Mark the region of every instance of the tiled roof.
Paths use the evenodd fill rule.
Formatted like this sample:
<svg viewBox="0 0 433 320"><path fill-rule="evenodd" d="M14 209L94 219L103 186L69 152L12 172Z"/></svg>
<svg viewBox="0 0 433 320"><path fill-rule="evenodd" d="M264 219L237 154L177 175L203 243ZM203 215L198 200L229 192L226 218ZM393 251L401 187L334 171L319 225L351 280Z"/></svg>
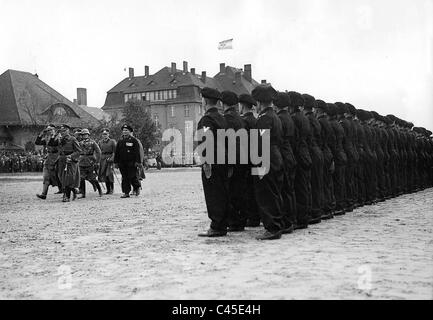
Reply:
<svg viewBox="0 0 433 320"><path fill-rule="evenodd" d="M64 116L61 122L65 122L72 126L96 126L100 123L96 118L70 101L39 79L36 75L26 72L11 70L6 70L0 77L0 125L21 125L44 124L48 121L56 123L56 118L48 120L48 116L43 113L53 105L58 103L67 105L77 117L71 116Z"/></svg>

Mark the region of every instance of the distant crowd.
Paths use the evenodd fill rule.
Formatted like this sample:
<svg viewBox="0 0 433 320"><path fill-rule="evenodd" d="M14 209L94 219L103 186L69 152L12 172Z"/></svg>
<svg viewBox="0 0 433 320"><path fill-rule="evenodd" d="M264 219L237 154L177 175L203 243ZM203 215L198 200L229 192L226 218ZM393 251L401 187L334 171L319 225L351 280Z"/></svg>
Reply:
<svg viewBox="0 0 433 320"><path fill-rule="evenodd" d="M8 173L31 172L42 172L43 168L44 156L41 152L33 151L35 152L18 152L4 151L0 153L0 173Z"/></svg>

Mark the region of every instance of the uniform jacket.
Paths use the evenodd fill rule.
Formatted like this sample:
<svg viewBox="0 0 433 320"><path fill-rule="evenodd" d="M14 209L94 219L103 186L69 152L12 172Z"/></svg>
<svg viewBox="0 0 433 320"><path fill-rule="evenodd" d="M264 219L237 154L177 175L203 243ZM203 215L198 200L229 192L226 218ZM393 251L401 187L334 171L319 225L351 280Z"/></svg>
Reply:
<svg viewBox="0 0 433 320"><path fill-rule="evenodd" d="M282 125L282 139L281 152L284 163L285 166L289 168L294 168L297 163L293 151L292 147L292 143L294 143L295 135L295 125L288 111L289 110L281 109L277 113Z"/></svg>
<svg viewBox="0 0 433 320"><path fill-rule="evenodd" d="M101 156L101 151L98 145L94 140L89 138L81 141L80 142L81 149L82 149L80 157L79 162L80 167L88 167L92 166L96 163L97 164L99 164Z"/></svg>
<svg viewBox="0 0 433 320"><path fill-rule="evenodd" d="M114 163L116 163L120 166L128 166L133 167L136 163L140 163L140 146L138 140L132 136L127 136L129 137L119 140L115 150Z"/></svg>
<svg viewBox="0 0 433 320"><path fill-rule="evenodd" d="M297 160L297 164L307 169L311 167L312 163L311 157L309 152L308 141L310 141L312 133L311 128L309 121L301 111L297 110L292 116L293 121L296 127L296 140L293 150Z"/></svg>

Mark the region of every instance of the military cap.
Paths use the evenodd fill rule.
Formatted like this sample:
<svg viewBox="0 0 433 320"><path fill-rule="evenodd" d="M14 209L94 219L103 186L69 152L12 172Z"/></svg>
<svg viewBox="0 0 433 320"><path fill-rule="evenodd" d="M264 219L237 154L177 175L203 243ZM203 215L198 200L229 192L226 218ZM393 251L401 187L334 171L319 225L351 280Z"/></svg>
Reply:
<svg viewBox="0 0 433 320"><path fill-rule="evenodd" d="M316 106L314 106L318 109L322 109L324 112L328 113L328 107L326 102L322 100L318 99L316 99Z"/></svg>
<svg viewBox="0 0 433 320"><path fill-rule="evenodd" d="M308 94L302 94L303 100L304 98L304 102L303 104L304 108L309 109L311 110L313 107L317 107L316 106L315 98L312 96Z"/></svg>
<svg viewBox="0 0 433 320"><path fill-rule="evenodd" d="M397 120L396 116L392 115L393 114L389 114L385 116L392 122L395 122Z"/></svg>
<svg viewBox="0 0 433 320"><path fill-rule="evenodd" d="M121 130L126 129L132 132L133 132L133 128L127 124L123 124L125 125L122 125Z"/></svg>
<svg viewBox="0 0 433 320"><path fill-rule="evenodd" d="M337 110L337 114L341 114L348 113L348 109L346 105L344 103L340 102L335 102L335 103Z"/></svg>
<svg viewBox="0 0 433 320"><path fill-rule="evenodd" d="M71 129L71 127L70 126L66 124L62 124L60 127L60 129Z"/></svg>
<svg viewBox="0 0 433 320"><path fill-rule="evenodd" d="M276 95L277 91L269 84L259 84L253 89L252 93L252 97L257 101L267 103L273 102L272 101Z"/></svg>
<svg viewBox="0 0 433 320"><path fill-rule="evenodd" d="M109 133L110 132L109 129L104 129L103 128L102 133Z"/></svg>
<svg viewBox="0 0 433 320"><path fill-rule="evenodd" d="M86 129L82 129L81 132L82 135L86 134L90 134L89 130L85 128Z"/></svg>
<svg viewBox="0 0 433 320"><path fill-rule="evenodd" d="M346 102L345 104L348 110L348 112L354 116L356 115L356 108L351 104Z"/></svg>
<svg viewBox="0 0 433 320"><path fill-rule="evenodd" d="M289 91L288 93L290 97L291 101L291 105L293 108L297 108L297 107L305 105L304 104L304 100L301 94L295 91Z"/></svg>
<svg viewBox="0 0 433 320"><path fill-rule="evenodd" d="M289 94L284 92L277 92L277 93L273 101L274 105L279 108L290 107L291 102Z"/></svg>
<svg viewBox="0 0 433 320"><path fill-rule="evenodd" d="M251 105L257 105L257 103L250 94L242 94L240 95L239 96L239 102Z"/></svg>
<svg viewBox="0 0 433 320"><path fill-rule="evenodd" d="M375 111L371 111L369 112L373 115L372 116L375 120L379 120L379 114Z"/></svg>
<svg viewBox="0 0 433 320"><path fill-rule="evenodd" d="M413 127L412 130L413 131L417 133L421 133L421 128L419 127Z"/></svg>
<svg viewBox="0 0 433 320"><path fill-rule="evenodd" d="M221 101L225 104L229 106L232 106L238 104L239 101L237 96L236 93L235 93L231 91L225 91L221 92Z"/></svg>
<svg viewBox="0 0 433 320"><path fill-rule="evenodd" d="M219 91L213 88L208 87L204 87L201 91L201 93L202 97L207 98L215 99L219 100L221 99L221 95Z"/></svg>
<svg viewBox="0 0 433 320"><path fill-rule="evenodd" d="M325 104L327 105L327 113L329 116L333 116L337 115L337 107L334 105L336 104L330 103Z"/></svg>
<svg viewBox="0 0 433 320"><path fill-rule="evenodd" d="M406 122L407 128L411 129L414 125L414 124L410 122Z"/></svg>

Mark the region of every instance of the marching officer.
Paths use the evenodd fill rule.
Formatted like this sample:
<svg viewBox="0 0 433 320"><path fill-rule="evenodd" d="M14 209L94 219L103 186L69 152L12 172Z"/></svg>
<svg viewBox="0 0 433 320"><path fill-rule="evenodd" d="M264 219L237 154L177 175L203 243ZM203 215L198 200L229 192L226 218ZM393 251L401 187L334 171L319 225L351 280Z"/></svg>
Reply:
<svg viewBox="0 0 433 320"><path fill-rule="evenodd" d="M76 190L80 183L80 179L78 163L80 157L81 149L79 142L70 133L70 127L64 123L60 128L58 137L59 141L58 175L60 179L64 194L62 202L70 202L71 191L73 194L73 200L75 200L77 194Z"/></svg>
<svg viewBox="0 0 433 320"><path fill-rule="evenodd" d="M120 198L129 198L132 184L134 194L138 196L141 185L138 179L137 171L140 165L141 158L140 153L140 145L137 139L132 134L134 129L130 126L126 124L121 127L122 131L122 138L118 142L115 151L114 162L119 167L122 177L122 190L123 194Z"/></svg>
<svg viewBox="0 0 433 320"><path fill-rule="evenodd" d="M43 189L41 194L37 194L37 197L41 199L46 199L48 191L50 185L59 187L59 191L61 192L60 182L57 175L56 166L57 161L59 156L58 147L58 142L55 138L55 125L49 125L36 137L35 145L43 145L46 150L47 155L44 161L43 168Z"/></svg>
<svg viewBox="0 0 433 320"><path fill-rule="evenodd" d="M208 87L204 87L201 91L202 99L202 103L205 113L198 123L197 130L202 130L203 135L202 140L198 143L203 144L208 139L205 135L209 135L213 140L213 150L205 150L206 154L203 154L202 160L201 175L208 216L211 221L210 228L204 233L200 233L199 236L206 237L216 237L225 236L227 233L229 204L230 202L228 192L228 172L226 164L217 164L217 155L218 151L217 138L217 129L227 129L227 123L217 102L221 99L221 95L218 90ZM208 154L209 151L213 153L213 161L207 159L212 156Z"/></svg>
<svg viewBox="0 0 433 320"><path fill-rule="evenodd" d="M92 185L98 192L100 197L102 195L102 191L98 181L97 180L97 173L99 168L99 164L101 157L101 151L97 143L92 139L90 139L90 133L88 129L82 129L81 134L82 138L80 142L81 149L82 149L79 161L80 177L80 186L81 194L80 198L86 198L86 189L85 180L88 180Z"/></svg>
<svg viewBox="0 0 433 320"><path fill-rule="evenodd" d="M114 186L114 172L113 165L116 146L116 141L109 136L109 129L104 129L102 133L102 138L99 142L99 147L101 151L101 158L99 167L98 178L99 181L105 183L106 187L106 194L113 194Z"/></svg>
<svg viewBox="0 0 433 320"><path fill-rule="evenodd" d="M246 205L240 210L245 210L245 213L241 213L241 216L247 217L246 227L258 227L260 224L260 216L258 210L257 204L254 193L253 176L251 173L251 169L252 165L249 157L248 156L249 162L248 168L245 173L246 177L244 181L246 185L244 189L245 191L245 197ZM240 94L239 97L239 103L241 108L242 118L244 122L244 126L248 133L248 152L250 149L250 129L256 129L256 119L253 112L253 108L258 103L248 94ZM249 155L249 151L247 154Z"/></svg>
<svg viewBox="0 0 433 320"><path fill-rule="evenodd" d="M273 100L278 92L269 84L260 84L253 89L252 94L253 98L257 101L257 110L259 114L256 124L256 127L260 132L258 143L258 150L264 152L266 150L261 150L263 145L262 140L262 135L267 133L270 137L270 167L268 173L259 174L254 177L254 183L256 199L263 224L266 230L263 235L256 238L259 240L271 240L280 238L284 229L281 192L284 174L283 161L280 149L282 144L282 127L281 122L273 108Z"/></svg>

